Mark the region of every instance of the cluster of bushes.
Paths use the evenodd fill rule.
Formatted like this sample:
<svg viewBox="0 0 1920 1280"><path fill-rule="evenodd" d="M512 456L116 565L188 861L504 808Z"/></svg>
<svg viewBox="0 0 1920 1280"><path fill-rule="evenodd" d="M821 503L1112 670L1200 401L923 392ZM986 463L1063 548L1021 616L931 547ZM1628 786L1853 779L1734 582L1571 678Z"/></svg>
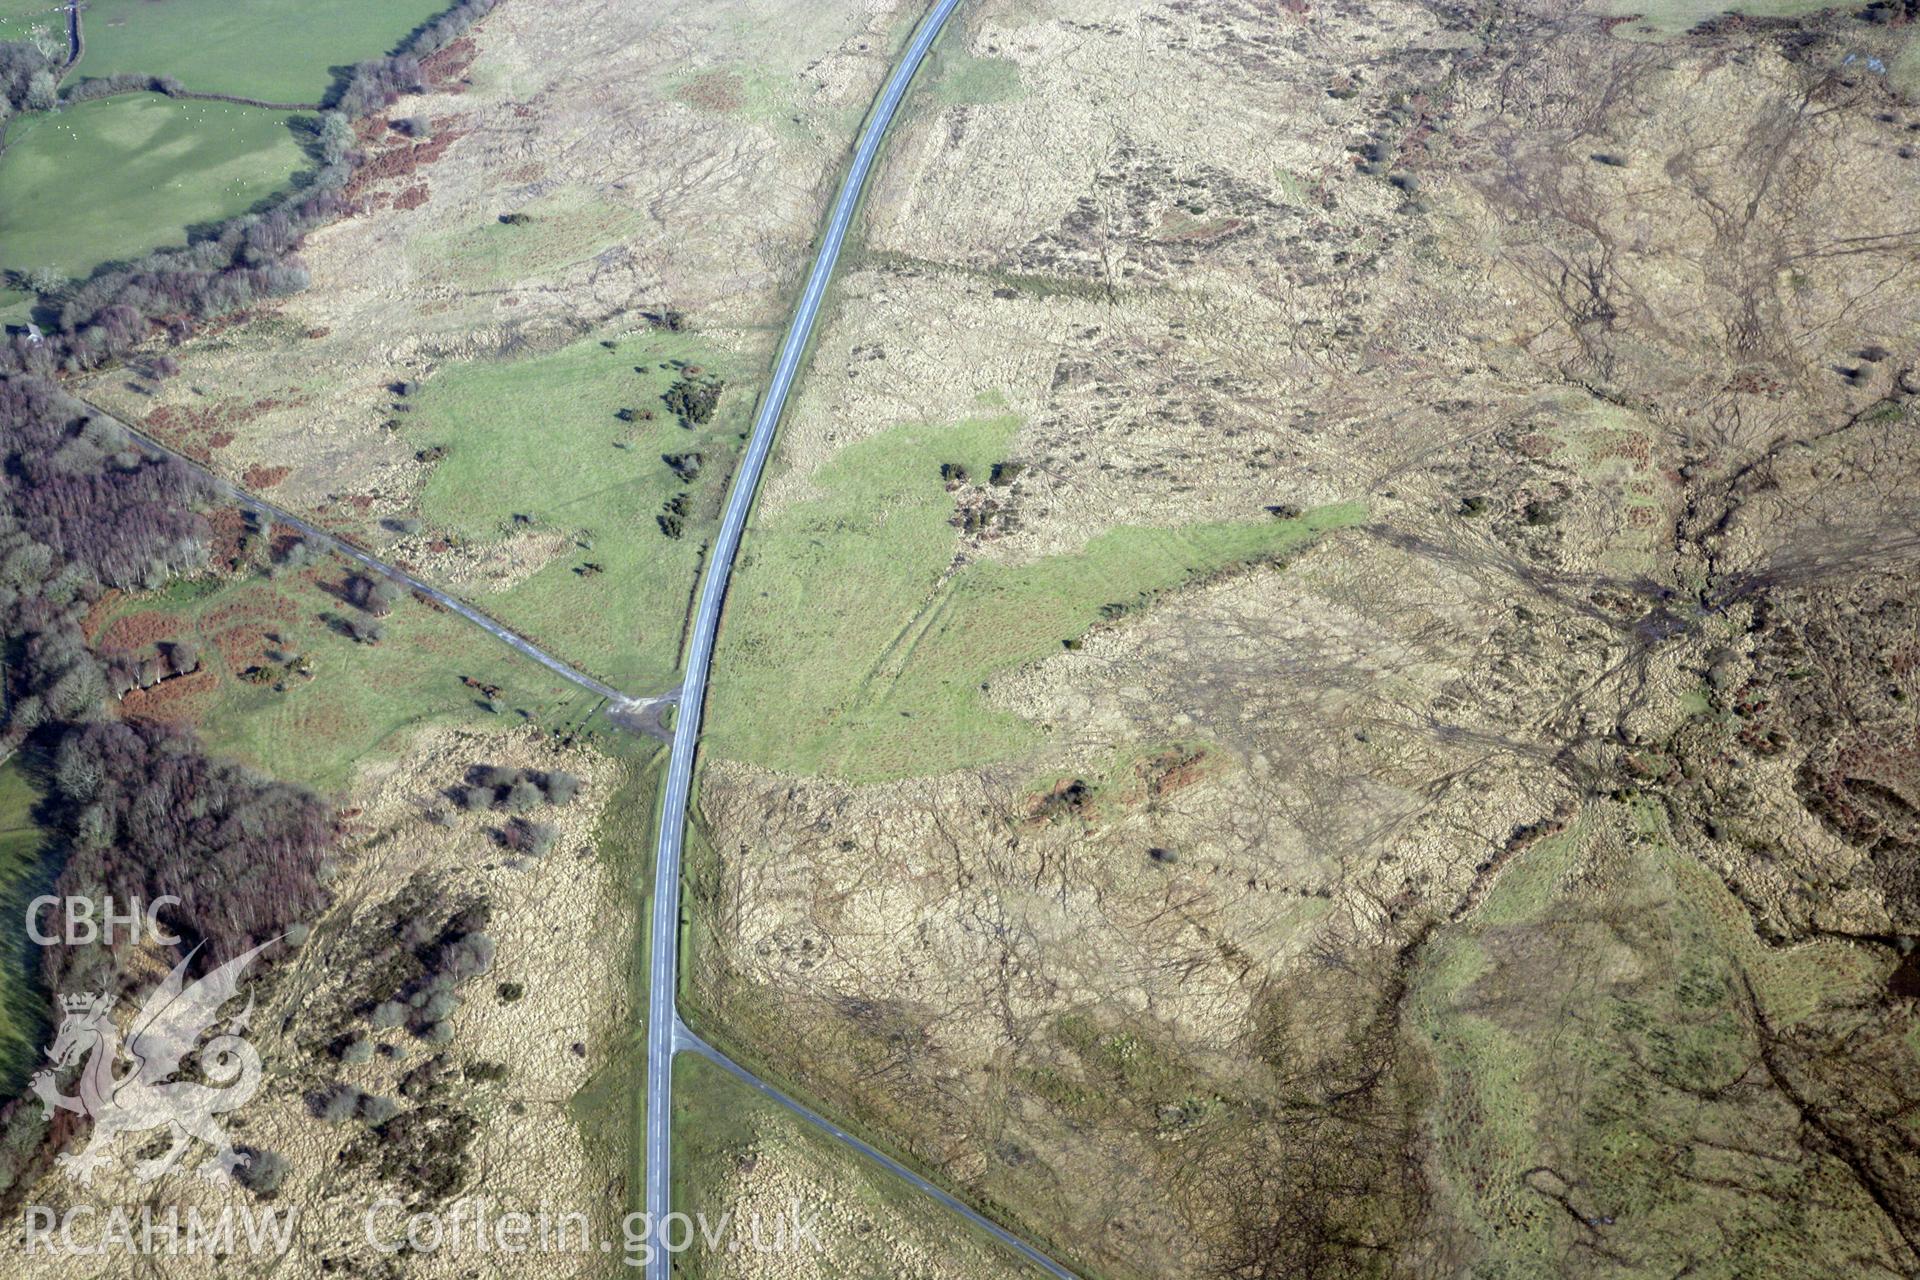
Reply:
<svg viewBox="0 0 1920 1280"><path fill-rule="evenodd" d="M374 617L386 617L406 594L405 589L392 579L382 576L354 575L347 582L345 593L349 602Z"/></svg>
<svg viewBox="0 0 1920 1280"><path fill-rule="evenodd" d="M250 684L270 686L277 692L285 692L290 679L312 680L315 676L313 664L307 656L278 650L269 650L266 663L250 666L238 674L239 678Z"/></svg>
<svg viewBox="0 0 1920 1280"><path fill-rule="evenodd" d="M157 654L139 660L131 655L117 654L106 658L106 675L108 691L114 698L121 698L134 689L148 689L172 677L190 674L200 669L199 647L189 639L163 645Z"/></svg>
<svg viewBox="0 0 1920 1280"><path fill-rule="evenodd" d="M129 265L105 267L62 299L53 331L42 342L17 334L0 355L0 369L12 373L86 370L124 354L157 324L180 336L202 320L306 288L308 273L295 256L306 234L347 210L346 189L357 163L351 122L423 87L421 60L451 43L488 12L498 0L463 0L423 27L394 55L357 64L339 84L313 126L312 150L319 164L271 209L227 221L215 233L182 249L158 250ZM31 44L0 44L0 94L9 106L52 106L56 82L49 60ZM180 87L163 78L127 77L116 88L113 78L78 87L88 96L141 87L176 93Z"/></svg>
<svg viewBox="0 0 1920 1280"><path fill-rule="evenodd" d="M478 1131L478 1122L469 1112L441 1102L430 1102L402 1112L350 1145L342 1154L342 1162L349 1167L369 1167L375 1177L398 1188L413 1203L438 1203L457 1193L467 1181L468 1151Z"/></svg>
<svg viewBox="0 0 1920 1280"><path fill-rule="evenodd" d="M405 1028L429 1044L442 1045L452 1040L451 1016L461 1003L458 988L492 969L496 944L484 931L491 910L484 900L456 913L439 931L433 931L418 915L401 925L398 942L412 954L414 976L368 1011L368 1022L375 1032Z"/></svg>
<svg viewBox="0 0 1920 1280"><path fill-rule="evenodd" d="M501 843L511 851L533 857L541 857L551 850L558 838L558 829L554 824L532 821L523 817L515 817L500 834Z"/></svg>
<svg viewBox="0 0 1920 1280"><path fill-rule="evenodd" d="M684 490L671 496L666 502L661 513L657 515L656 519L662 534L670 539L677 539L683 536L686 520L691 512L691 504L690 495Z"/></svg>
<svg viewBox="0 0 1920 1280"><path fill-rule="evenodd" d="M406 594L406 589L394 580L381 575L350 574L337 593L361 612L344 616L328 614L323 618L333 630L365 645L376 645L386 638L386 629L383 621ZM294 557L292 548L282 562L282 568L288 567Z"/></svg>
<svg viewBox="0 0 1920 1280"><path fill-rule="evenodd" d="M370 646L379 644L386 636L385 625L378 620L358 615L351 615L334 620L341 631L357 643Z"/></svg>
<svg viewBox="0 0 1920 1280"><path fill-rule="evenodd" d="M234 1178L262 1199L271 1199L283 1185L291 1167L287 1158L277 1152L262 1150L244 1145L235 1149L248 1160L234 1171Z"/></svg>
<svg viewBox="0 0 1920 1280"><path fill-rule="evenodd" d="M117 73L104 77L89 77L69 86L62 96L67 105L134 92L156 92L171 96L185 91L180 82L172 77L130 73Z"/></svg>
<svg viewBox="0 0 1920 1280"><path fill-rule="evenodd" d="M678 415L684 428L706 423L712 419L725 384L722 380L682 377L672 384L662 398L668 409Z"/></svg>
<svg viewBox="0 0 1920 1280"><path fill-rule="evenodd" d="M476 765L467 774L467 785L456 790L454 797L463 808L472 811L488 810L525 813L544 803L563 805L570 803L578 792L580 781L577 776L563 770L543 771L502 766Z"/></svg>
<svg viewBox="0 0 1920 1280"><path fill-rule="evenodd" d="M316 1117L330 1123L339 1123L356 1118L374 1126L382 1125L399 1113L400 1108L391 1098L366 1092L348 1083L336 1083L309 1097L309 1107Z"/></svg>
<svg viewBox="0 0 1920 1280"><path fill-rule="evenodd" d="M342 1167L368 1170L372 1176L395 1185L409 1196L410 1203L432 1203L454 1193L466 1180L469 1148L479 1128L473 1114L454 1105L446 1095L457 1073L445 1053L436 1053L406 1073L397 1084L400 1097L413 1104L409 1109L391 1098L366 1092L350 1084L337 1083L308 1097L311 1113L334 1124L359 1119L371 1130L352 1139L339 1154ZM503 1064L475 1061L457 1074L475 1084L494 1083L506 1078L508 1070Z"/></svg>

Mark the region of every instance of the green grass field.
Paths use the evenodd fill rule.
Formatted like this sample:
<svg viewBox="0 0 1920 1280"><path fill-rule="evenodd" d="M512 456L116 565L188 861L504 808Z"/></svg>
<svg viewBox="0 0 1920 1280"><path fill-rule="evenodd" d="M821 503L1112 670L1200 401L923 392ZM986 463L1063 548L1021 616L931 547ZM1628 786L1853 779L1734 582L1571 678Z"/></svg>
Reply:
<svg viewBox="0 0 1920 1280"><path fill-rule="evenodd" d="M4 162L0 162L0 268L48 267L78 278L104 261L135 258L159 246L186 244L188 226L232 217L283 188L308 162L284 114L214 102L185 102L146 94L100 100L52 113L20 117L9 125Z"/></svg>
<svg viewBox="0 0 1920 1280"><path fill-rule="evenodd" d="M476 603L565 658L628 692L660 690L674 682L683 623L701 558L754 397L736 362L690 335L659 332L624 338L611 350L587 340L551 354L509 362L475 363L448 369L422 385L404 427L410 445L447 447L420 497L420 512L430 527L483 543L521 527L562 531L570 541L563 555L505 591L472 593ZM660 398L682 373L668 361L684 361L728 383L711 422L688 431ZM692 512L680 539L666 537L657 520L669 499L689 491ZM691 483L682 483L662 458L692 450L704 454L703 470ZM621 409L653 413L653 420L621 421ZM576 572L590 563L603 566L595 577Z"/></svg>
<svg viewBox="0 0 1920 1280"><path fill-rule="evenodd" d="M813 479L826 495L783 510L747 537L719 642L710 738L714 752L785 770L874 781L1012 759L1036 742L1039 732L1029 720L989 706L980 689L993 675L1055 654L1104 618L1131 611L1156 594L1232 565L1280 555L1364 515L1358 503L1322 508L1298 520L1208 524L1179 529L1117 528L1094 538L1082 551L1012 567L982 559L950 572L960 536L949 522L955 508L940 476L942 463L959 462L980 478L1013 447L1017 420L997 417L944 427L904 426L846 448Z"/></svg>
<svg viewBox="0 0 1920 1280"><path fill-rule="evenodd" d="M1018 64L1010 59L978 56L966 52L937 47L934 56L935 61L928 71L928 77L934 96L943 103L989 104L1016 100L1026 95Z"/></svg>
<svg viewBox="0 0 1920 1280"><path fill-rule="evenodd" d="M43 859L44 833L34 822L30 812L40 796L15 760L0 766L0 909L9 925L0 932L0 1097L13 1097L25 1080L46 1029L45 997L39 986L39 952L29 943L21 923L30 899L46 891L53 873Z"/></svg>
<svg viewBox="0 0 1920 1280"><path fill-rule="evenodd" d="M28 39L34 27L44 27L48 36L59 48L64 49L66 44L66 16L55 0L0 0L0 41L18 41Z"/></svg>
<svg viewBox="0 0 1920 1280"><path fill-rule="evenodd" d="M323 589L345 577L344 561L331 561L316 575L179 582L156 596L127 598L117 605L112 617L153 612L168 615L167 637L195 639L216 680L192 676L176 702L160 700L153 712L191 719L211 751L239 759L277 777L331 792L347 783L355 766L391 748L397 735L431 720L517 723L525 718L546 727L577 725L598 703L592 695L566 684L458 617L408 598L385 621L386 638L374 646L358 643L329 624L325 615L348 617L357 611ZM240 679L235 670L260 662L258 637L269 631L278 636L280 651L304 656L312 663L314 679L287 679L285 691ZM461 682L462 675L501 688L500 712L484 709L479 692ZM221 636L245 637L245 651L229 638L229 660L216 661Z"/></svg>
<svg viewBox="0 0 1920 1280"><path fill-rule="evenodd" d="M447 9L446 0L329 0L325 3L301 3L297 0L90 0L84 15L85 55L74 73L80 77L135 73L176 76L188 89L290 103L319 102L333 80L331 68L387 54L419 24Z"/></svg>

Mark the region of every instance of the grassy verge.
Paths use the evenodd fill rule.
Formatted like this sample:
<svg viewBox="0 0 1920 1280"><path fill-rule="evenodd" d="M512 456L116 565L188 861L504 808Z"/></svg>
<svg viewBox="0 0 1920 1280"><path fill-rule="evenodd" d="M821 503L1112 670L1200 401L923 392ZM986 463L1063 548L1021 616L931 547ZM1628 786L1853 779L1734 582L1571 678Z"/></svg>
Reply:
<svg viewBox="0 0 1920 1280"><path fill-rule="evenodd" d="M420 513L431 528L468 543L485 543L520 532L558 532L566 542L561 554L505 590L473 593L476 602L569 660L623 688L640 691L667 686L677 666L683 618L753 401L735 362L694 335L654 332L619 340L612 348L587 340L551 354L503 363L475 363L447 370L421 387L404 430L418 449L445 449L420 497ZM705 383L716 378L726 383L710 421L687 428L662 398L677 383ZM687 494L678 537L668 536L659 520L679 494ZM698 475L683 478L665 458L700 454Z"/></svg>
<svg viewBox="0 0 1920 1280"><path fill-rule="evenodd" d="M613 1034L616 1049L602 1069L570 1100L568 1110L600 1167L616 1171L617 1194L610 1196L603 1215L614 1220L644 1208L646 1068L651 882L658 790L665 749L650 740L626 739L620 785L601 817L595 840L598 856L612 871L616 885L629 896L625 908L635 913L636 924L626 977L627 995L623 1021ZM618 1261L609 1266L609 1274L632 1274Z"/></svg>
<svg viewBox="0 0 1920 1280"><path fill-rule="evenodd" d="M709 1250L700 1241L677 1261L676 1274L704 1279L768 1274L769 1259L756 1256L755 1243L772 1246L791 1214L817 1215L819 1250L791 1235L786 1242L799 1257L781 1261L782 1274L811 1274L858 1280L892 1280L907 1276L965 1280L1037 1275L1028 1265L913 1188L785 1113L705 1060L688 1055L676 1064L674 1199L678 1211L704 1215L719 1247Z"/></svg>
<svg viewBox="0 0 1920 1280"><path fill-rule="evenodd" d="M708 734L715 752L790 771L875 781L1012 758L1031 746L1039 732L1029 720L988 705L981 688L996 674L1059 652L1100 622L1124 616L1164 592L1229 567L1281 556L1365 514L1358 503L1322 508L1295 519L1203 524L1179 529L1117 528L1094 538L1080 551L1013 566L983 559L959 563L954 499L942 479L942 465L961 465L971 477L987 477L1014 444L1015 419L993 418L944 427L907 426L846 448L813 478L822 496L785 508L746 538L718 651L714 713Z"/></svg>
<svg viewBox="0 0 1920 1280"><path fill-rule="evenodd" d="M89 0L84 17L86 52L76 72L84 77L132 73L175 76L190 90L223 93L278 102L317 102L331 83L333 67L385 55L416 27L449 7L446 0L328 0L323 4L279 0Z"/></svg>
<svg viewBox="0 0 1920 1280"><path fill-rule="evenodd" d="M15 759L0 766L0 910L9 927L0 931L0 1097L12 1097L23 1084L47 1028L45 998L39 982L39 952L30 944L20 923L25 918L27 903L50 886L54 869L44 860L45 834L32 818L32 810L40 797Z"/></svg>
<svg viewBox="0 0 1920 1280"><path fill-rule="evenodd" d="M74 277L85 276L103 261L133 259L162 246L186 244L188 227L232 218L281 189L309 163L282 113L217 102L177 101L149 93L105 99L16 119L7 127L5 159L0 164L0 267L19 270L46 267Z"/></svg>

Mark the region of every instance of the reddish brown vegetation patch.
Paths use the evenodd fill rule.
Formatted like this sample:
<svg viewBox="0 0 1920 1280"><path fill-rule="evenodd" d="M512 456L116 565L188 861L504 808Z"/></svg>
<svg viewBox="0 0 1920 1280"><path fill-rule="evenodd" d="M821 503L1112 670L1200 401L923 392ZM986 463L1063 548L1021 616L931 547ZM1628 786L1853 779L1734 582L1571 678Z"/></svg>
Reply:
<svg viewBox="0 0 1920 1280"><path fill-rule="evenodd" d="M203 462L210 461L211 442L224 434L229 443L233 435L222 430L228 418L228 410L222 407L203 407L162 405L149 412L143 421L144 428L151 434L190 457Z"/></svg>
<svg viewBox="0 0 1920 1280"><path fill-rule="evenodd" d="M243 483L250 489L259 490L273 488L282 482L291 472L291 467L284 465L267 466L257 465L246 470L243 474Z"/></svg>
<svg viewBox="0 0 1920 1280"><path fill-rule="evenodd" d="M297 610L292 601L282 595L260 592L222 605L209 611L202 620L202 627L209 630L247 623L270 630L282 623L297 617Z"/></svg>
<svg viewBox="0 0 1920 1280"><path fill-rule="evenodd" d="M435 135L429 141L391 146L369 157L355 172L346 189L348 198L363 198L376 184L411 175L422 166L435 162L456 141L469 130L452 127L452 117L447 117L444 123L437 117L434 123Z"/></svg>
<svg viewBox="0 0 1920 1280"><path fill-rule="evenodd" d="M453 83L466 75L477 56L477 48L469 37L461 37L423 60L421 64L423 72L439 88L448 93L463 93L465 86Z"/></svg>
<svg viewBox="0 0 1920 1280"><path fill-rule="evenodd" d="M207 698L217 689L219 678L215 672L204 667L196 672L167 679L147 689L130 690L118 703L119 714L124 718L157 720L179 724L197 722Z"/></svg>
<svg viewBox="0 0 1920 1280"><path fill-rule="evenodd" d="M1597 455L1600 460L1617 458L1632 462L1640 469L1645 469L1650 463L1650 442L1648 438L1636 433L1627 433Z"/></svg>
<svg viewBox="0 0 1920 1280"><path fill-rule="evenodd" d="M1199 749L1188 751L1175 749L1162 752L1138 765L1136 769L1149 798L1158 800L1199 782L1205 771L1206 752Z"/></svg>
<svg viewBox="0 0 1920 1280"><path fill-rule="evenodd" d="M244 513L236 507L221 507L209 514L208 521L212 532L211 557L216 564L224 564L230 567L238 567L241 555L241 543L247 529L247 522Z"/></svg>
<svg viewBox="0 0 1920 1280"><path fill-rule="evenodd" d="M122 615L105 628L99 639L99 646L104 649L136 651L174 637L179 632L178 619L172 615L158 610L144 610L139 612Z"/></svg>
<svg viewBox="0 0 1920 1280"><path fill-rule="evenodd" d="M262 660L268 642L264 632L253 626L239 626L217 633L212 640L212 645L218 651L222 663L228 671L236 674Z"/></svg>
<svg viewBox="0 0 1920 1280"><path fill-rule="evenodd" d="M684 85L676 95L681 101L699 109L716 112L731 112L739 109L743 101L743 85L740 77L735 73L724 71L713 71L695 77Z"/></svg>
<svg viewBox="0 0 1920 1280"><path fill-rule="evenodd" d="M82 621L82 629L90 647L99 648L102 631L109 623L112 612L120 600L125 599L125 593L115 588L109 588L91 605Z"/></svg>
<svg viewBox="0 0 1920 1280"><path fill-rule="evenodd" d="M396 210L412 210L420 207L427 202L430 192L427 184L422 182L413 185L393 198L392 205Z"/></svg>

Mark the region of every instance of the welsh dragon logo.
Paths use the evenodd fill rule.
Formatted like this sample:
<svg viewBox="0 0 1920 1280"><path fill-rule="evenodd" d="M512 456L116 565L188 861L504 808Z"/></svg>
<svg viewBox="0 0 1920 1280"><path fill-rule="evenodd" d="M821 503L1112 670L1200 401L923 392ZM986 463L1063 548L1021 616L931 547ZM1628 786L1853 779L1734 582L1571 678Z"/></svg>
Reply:
<svg viewBox="0 0 1920 1280"><path fill-rule="evenodd" d="M84 1060L75 1097L59 1093L52 1068L39 1071L29 1083L51 1117L56 1109L78 1113L93 1120L91 1139L82 1152L61 1154L57 1162L69 1176L86 1185L119 1134L166 1127L173 1141L162 1154L134 1165L135 1178L144 1184L167 1174L195 1138L215 1149L216 1157L201 1173L215 1179L247 1164L215 1117L244 1105L259 1088L263 1068L257 1052L242 1036L253 1000L206 1044L195 1047L237 989L240 977L267 943L233 959L189 985L185 974L198 948L188 954L141 1006L122 1045L112 1015L113 999L105 993L62 996L64 1018L46 1055L58 1069ZM210 1084L171 1081L188 1053L194 1053L199 1072ZM119 1071L123 1058L131 1065Z"/></svg>

